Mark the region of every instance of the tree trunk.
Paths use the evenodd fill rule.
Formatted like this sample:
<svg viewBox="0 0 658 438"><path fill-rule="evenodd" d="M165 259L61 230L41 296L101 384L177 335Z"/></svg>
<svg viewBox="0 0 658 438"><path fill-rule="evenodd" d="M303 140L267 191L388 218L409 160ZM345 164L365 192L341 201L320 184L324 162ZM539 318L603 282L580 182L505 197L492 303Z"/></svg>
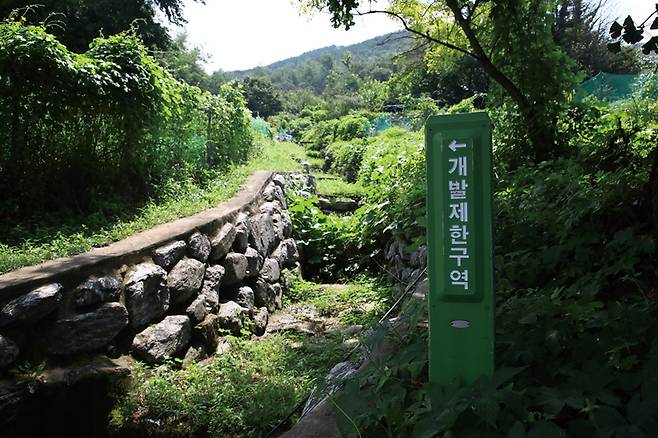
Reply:
<svg viewBox="0 0 658 438"><path fill-rule="evenodd" d="M535 162L540 162L546 160L554 148L554 136L551 124L543 119L544 115L533 106L521 90L511 79L495 66L481 45L467 18L463 16L457 0L446 0L446 3L453 13L456 21L464 33L468 40L475 58L480 64L486 73L504 89L513 101L517 104L519 111L522 115L527 133L534 150Z"/></svg>

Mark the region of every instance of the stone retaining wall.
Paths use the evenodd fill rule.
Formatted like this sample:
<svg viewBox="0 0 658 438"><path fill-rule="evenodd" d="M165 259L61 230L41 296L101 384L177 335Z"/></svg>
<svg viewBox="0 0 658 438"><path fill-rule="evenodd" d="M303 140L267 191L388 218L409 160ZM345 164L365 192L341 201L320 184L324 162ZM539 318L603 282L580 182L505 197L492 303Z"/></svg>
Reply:
<svg viewBox="0 0 658 438"><path fill-rule="evenodd" d="M182 357L189 361L200 360L222 348L221 335L229 333L238 336L246 332L263 335L269 314L282 306L282 296L288 285L284 270L297 268L298 253L285 197L286 177L260 171L249 179L244 190L224 204L196 215L157 227L108 246L77 256L55 260L0 276L0 370L9 368L25 360L35 363L43 358L64 359L101 352L113 357L127 353L147 363L159 363L169 358Z"/></svg>
<svg viewBox="0 0 658 438"><path fill-rule="evenodd" d="M406 238L400 237L394 238L388 243L384 252L384 256L388 266L389 277L391 281L406 285L416 280L427 266L427 246L423 244L414 249L411 242L413 240L411 236L406 236Z"/></svg>

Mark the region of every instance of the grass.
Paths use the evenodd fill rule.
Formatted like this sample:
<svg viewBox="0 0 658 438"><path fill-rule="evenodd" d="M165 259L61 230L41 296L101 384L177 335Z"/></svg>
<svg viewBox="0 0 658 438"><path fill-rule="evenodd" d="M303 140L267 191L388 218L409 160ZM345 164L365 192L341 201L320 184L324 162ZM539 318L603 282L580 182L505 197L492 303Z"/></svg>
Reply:
<svg viewBox="0 0 658 438"><path fill-rule="evenodd" d="M301 400L310 393L316 382L324 377L335 363L339 363L347 348L340 333L334 332L323 336L307 337L288 333L273 335L258 341L231 338L233 346L230 351L216 358L206 366L195 364L184 370L173 370L165 366L152 370L140 364L133 372L135 385L113 411L110 428L121 435L132 432L136 436L178 436L182 437L227 436L257 436L271 430Z"/></svg>
<svg viewBox="0 0 658 438"><path fill-rule="evenodd" d="M344 179L337 175L322 173L315 173L317 181L317 190L319 196L336 197L361 198L365 193L365 189L358 183L351 183L344 180Z"/></svg>
<svg viewBox="0 0 658 438"><path fill-rule="evenodd" d="M391 288L381 280L371 278L363 276L358 278L349 284L319 284L303 280L295 279L289 292L284 298L286 303L300 302L314 305L321 315L327 317L339 317L342 324L347 325L359 324L364 325L372 325L385 310L386 304L390 302L391 294Z"/></svg>
<svg viewBox="0 0 658 438"><path fill-rule="evenodd" d="M137 208L119 203L106 203L95 213L84 215L62 213L55 215L39 214L35 219L18 224L6 224L1 227L0 242L0 274L25 266L33 265L51 259L78 254L124 238L157 225L197 213L225 201L237 193L248 176L258 170L272 170L285 171L299 169L299 163L306 159L303 148L295 144L263 141L262 153L244 165L237 166L217 176L204 188L191 183L168 186L161 197Z"/></svg>
<svg viewBox="0 0 658 438"><path fill-rule="evenodd" d="M202 437L209 436L259 436L269 431L324 378L333 366L340 361L351 347L346 341L349 336L338 330L331 330L311 337L286 331L258 339L244 339L229 337L233 349L203 365L195 364L185 370L177 370L168 365L152 368L139 364L133 372L133 385L113 410L110 427L117 435ZM297 280L285 296L286 307L292 304L316 306L321 315L329 317L339 316L344 325L358 324L367 325L383 312L385 302L390 293L388 288L378 281L363 277L351 285L323 285ZM297 419L292 417L290 425Z"/></svg>
<svg viewBox="0 0 658 438"><path fill-rule="evenodd" d="M324 160L321 158L319 158L307 156L304 160L310 165L311 169L322 169L322 168L324 164Z"/></svg>

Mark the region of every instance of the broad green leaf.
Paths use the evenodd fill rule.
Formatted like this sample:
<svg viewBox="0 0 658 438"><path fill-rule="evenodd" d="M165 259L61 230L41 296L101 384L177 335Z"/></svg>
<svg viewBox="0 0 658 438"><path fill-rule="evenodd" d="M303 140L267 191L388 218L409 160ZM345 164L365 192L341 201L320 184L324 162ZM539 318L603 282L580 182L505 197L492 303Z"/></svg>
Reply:
<svg viewBox="0 0 658 438"><path fill-rule="evenodd" d="M525 427L521 422L517 421L513 425L508 432L507 437L508 438L525 438L526 434Z"/></svg>

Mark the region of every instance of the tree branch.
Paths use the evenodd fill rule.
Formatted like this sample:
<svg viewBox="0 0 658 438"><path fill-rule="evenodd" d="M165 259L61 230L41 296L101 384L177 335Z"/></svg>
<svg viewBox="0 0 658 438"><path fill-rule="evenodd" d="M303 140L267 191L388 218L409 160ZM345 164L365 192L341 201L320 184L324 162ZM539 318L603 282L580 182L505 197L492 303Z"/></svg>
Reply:
<svg viewBox="0 0 658 438"><path fill-rule="evenodd" d="M396 13L385 10L369 10L371 11L362 12L356 11L357 15L361 16L373 14L383 14L391 16L399 20L405 29L409 32L450 49L455 50L461 53L479 60L479 58L473 53L467 50L448 42L437 39L428 34L412 28L408 25L404 17Z"/></svg>
<svg viewBox="0 0 658 438"><path fill-rule="evenodd" d="M425 48L426 47L432 42L429 41L425 41L415 46L410 49L395 55L394 55L393 59L396 60L401 59L406 56L410 54L418 51Z"/></svg>
<svg viewBox="0 0 658 438"><path fill-rule="evenodd" d="M490 75L492 79L500 84L517 104L522 112L525 113L530 109L530 103L526 97L517 86L513 83L511 79L495 66L491 60L486 54L476 35L467 19L462 15L461 10L456 0L444 0L453 13L455 19L464 33L474 53L474 58L479 61L483 69Z"/></svg>

